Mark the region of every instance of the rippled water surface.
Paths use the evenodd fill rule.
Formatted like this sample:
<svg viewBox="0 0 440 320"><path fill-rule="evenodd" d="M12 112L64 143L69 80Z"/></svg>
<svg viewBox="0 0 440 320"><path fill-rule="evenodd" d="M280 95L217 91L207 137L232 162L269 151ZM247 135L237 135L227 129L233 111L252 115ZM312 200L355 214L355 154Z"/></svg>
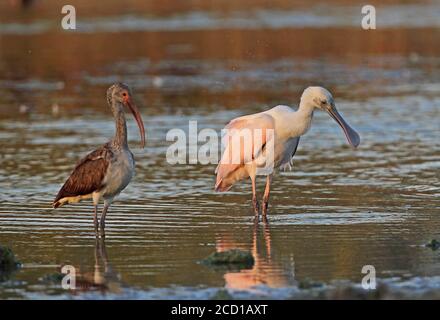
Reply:
<svg viewBox="0 0 440 320"><path fill-rule="evenodd" d="M86 16L79 32L64 32L56 27L59 8L50 1L24 9L2 5L0 42L0 244L12 247L23 268L0 278L0 298L94 297L155 298L211 298L220 287L233 292L265 292L270 297L285 297L279 293L307 279L329 283L334 280L361 282L363 265L374 265L379 278L440 276L440 255L423 245L440 235L439 201L440 197L440 36L436 3L399 5L391 1L382 8L389 18L376 31L364 31L358 26L357 7L339 3L329 11L319 4L311 9L303 4L266 8L257 1L247 15L246 7L190 10L179 7L178 15L171 15L159 5L152 6L148 16L134 14L135 6L117 16L115 12ZM268 223L254 223L251 207L249 182L243 182L224 195L213 193L215 165L172 165L166 162L167 132L174 127L188 131L188 121L197 120L199 129L210 128L220 131L231 118L281 104L297 107L302 90L309 85L322 85L333 91L339 111L360 134L363 141L357 150L350 149L339 127L325 114L316 112L311 131L302 138L291 171L278 173L274 179ZM78 159L113 136L114 124L105 101L105 89L114 81L124 81L132 87L147 129L147 148L140 150L135 123L129 116L129 142L136 159L137 175L113 205L108 215L105 241L95 240L91 205L86 202L53 210L50 203ZM213 252L237 248L251 252L256 262L250 269L211 268L198 262ZM62 291L59 282L48 279L64 265L75 265L80 275L78 292ZM423 19L410 8L435 14L435 18ZM409 18L411 23L402 27L402 17ZM324 21L318 19L323 9L327 15ZM89 4L78 0L79 9ZM260 178L260 195L265 182Z"/></svg>

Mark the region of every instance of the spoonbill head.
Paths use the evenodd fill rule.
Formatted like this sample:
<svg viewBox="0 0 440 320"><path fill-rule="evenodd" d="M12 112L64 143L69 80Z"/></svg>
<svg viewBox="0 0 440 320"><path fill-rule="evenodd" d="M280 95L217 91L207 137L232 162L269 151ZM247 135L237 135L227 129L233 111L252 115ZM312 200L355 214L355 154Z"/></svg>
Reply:
<svg viewBox="0 0 440 320"><path fill-rule="evenodd" d="M325 111L337 122L344 132L346 136L347 140L351 146L356 147L360 144L360 139L359 135L342 117L337 110L332 94L326 89L322 87L316 86L312 86L305 89L301 97L301 105L308 105L311 107Z"/></svg>

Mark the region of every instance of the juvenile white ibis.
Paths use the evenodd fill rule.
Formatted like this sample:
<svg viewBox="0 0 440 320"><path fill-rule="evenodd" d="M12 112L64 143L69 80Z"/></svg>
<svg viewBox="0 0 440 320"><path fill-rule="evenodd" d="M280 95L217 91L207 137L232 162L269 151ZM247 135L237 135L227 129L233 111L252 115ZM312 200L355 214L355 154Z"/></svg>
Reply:
<svg viewBox="0 0 440 320"><path fill-rule="evenodd" d="M60 190L53 203L53 207L57 208L65 204L75 203L85 199L92 199L94 206L94 218L95 230L98 231L98 218L97 214L99 201L104 198L104 205L99 224L102 236L104 236L105 220L108 209L115 197L128 185L134 174L135 164L133 155L129 149L127 141L127 130L126 121L124 113L124 107L126 107L132 112L140 131L142 145L142 149L145 144L145 131L142 119L137 107L133 102L131 91L127 85L120 83L116 83L107 90L107 101L112 111L115 120L116 128L116 132L114 136L110 141L81 159L69 177Z"/></svg>
<svg viewBox="0 0 440 320"><path fill-rule="evenodd" d="M361 141L357 132L348 125L336 109L333 97L329 91L321 87L308 87L302 94L299 107L297 111L287 106L280 105L266 111L237 118L229 122L226 127L226 140L224 153L216 169L216 179L215 190L219 192L228 191L236 182L250 177L252 184L253 204L254 212L258 216L260 211L256 191L256 177L259 167L267 164L264 159L272 159L272 168L286 169L291 166L293 157L297 149L300 137L308 131L311 125L314 109L325 110L342 128L350 145L357 147ZM267 212L273 171L266 174L266 185L263 200L262 213L265 218ZM251 131L253 139L251 141L252 146L246 146L246 141L240 137L236 140L237 135L241 135L244 130ZM260 139L254 139L257 129L261 137ZM239 157L233 159L235 153ZM268 145L273 146L268 149Z"/></svg>

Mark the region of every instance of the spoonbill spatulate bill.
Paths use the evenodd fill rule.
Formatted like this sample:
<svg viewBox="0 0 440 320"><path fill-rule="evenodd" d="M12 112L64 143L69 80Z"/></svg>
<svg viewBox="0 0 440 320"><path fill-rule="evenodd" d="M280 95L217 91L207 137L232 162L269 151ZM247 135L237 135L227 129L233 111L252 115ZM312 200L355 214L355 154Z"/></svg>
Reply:
<svg viewBox="0 0 440 320"><path fill-rule="evenodd" d="M284 169L290 167L301 137L309 130L315 109L326 111L340 126L345 134L349 144L356 148L360 142L360 138L357 132L351 128L338 112L335 105L334 100L330 92L324 88L315 86L306 88L301 97L300 104L297 112L288 106L280 105L266 111L236 118L229 122L226 126L227 137L222 157L216 169L216 178L215 189L218 193L227 191L237 182L250 177L252 185L252 201L255 214L258 216L260 212L259 203L256 192L256 174L262 165L267 166L266 159L272 159L271 165L273 169L279 168ZM262 201L262 213L265 218L267 212L271 185L273 174L273 170L266 174L266 185ZM252 132L251 146L245 145L250 142L236 135L242 135L243 129ZM261 139L254 139L258 130ZM232 154L240 155L232 160Z"/></svg>
<svg viewBox="0 0 440 320"><path fill-rule="evenodd" d="M120 83L116 83L107 90L107 101L112 111L115 120L116 130L114 137L107 143L90 153L80 160L69 177L60 190L53 203L53 207L57 208L63 205L78 202L84 199L92 199L94 206L94 217L95 231L98 232L99 224L102 237L105 233L105 222L107 211L113 200L129 183L134 175L135 167L135 163L133 155L129 149L127 139L127 128L124 110L126 108L131 111L136 121L140 131L142 146L143 149L145 145L145 131L143 122L137 107L133 101L131 91L127 85ZM98 209L98 205L101 199L105 200L99 223L97 213Z"/></svg>

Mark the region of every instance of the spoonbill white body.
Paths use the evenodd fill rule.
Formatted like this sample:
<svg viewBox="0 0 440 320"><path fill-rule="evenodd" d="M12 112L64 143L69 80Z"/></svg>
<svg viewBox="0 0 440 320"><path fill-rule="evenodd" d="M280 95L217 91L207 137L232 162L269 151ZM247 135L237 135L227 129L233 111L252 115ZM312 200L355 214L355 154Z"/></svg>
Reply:
<svg viewBox="0 0 440 320"><path fill-rule="evenodd" d="M356 131L349 126L338 112L335 106L334 99L329 91L321 87L308 87L302 94L299 107L297 111L287 106L280 105L266 111L237 118L229 122L226 127L226 135L225 148L221 160L216 169L217 174L215 188L216 192L224 192L229 190L236 182L250 177L252 185L252 199L254 211L258 217L260 210L256 192L256 176L263 163L267 170L267 159L271 159L272 169L278 168L283 169L290 167L301 137L309 130L312 121L314 110L318 109L326 111L342 128L350 145L357 147L360 142L360 138ZM273 170L266 174L266 185L263 200L262 213L265 218L267 214L270 190L273 174ZM251 140L242 139L244 129L251 132ZM259 134L259 139L255 138ZM233 156L238 154L238 158Z"/></svg>

